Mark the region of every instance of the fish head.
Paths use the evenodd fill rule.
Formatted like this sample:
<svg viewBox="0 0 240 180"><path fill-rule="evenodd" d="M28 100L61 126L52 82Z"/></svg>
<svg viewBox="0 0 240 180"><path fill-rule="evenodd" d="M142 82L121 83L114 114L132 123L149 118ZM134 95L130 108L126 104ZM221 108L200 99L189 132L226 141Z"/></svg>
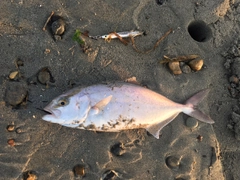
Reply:
<svg viewBox="0 0 240 180"><path fill-rule="evenodd" d="M56 123L67 126L71 126L71 127L79 125L80 121L83 121L86 114L88 111L86 108L86 104L85 106L80 106L82 105L84 105L79 102L79 98L75 96L77 95L71 96L64 94L52 100L50 104L45 107L44 110L48 112L49 114L43 116L42 119L49 122ZM82 103L88 104L88 102L84 102ZM85 115L85 116L82 113L85 112ZM76 122L79 122L77 125Z"/></svg>

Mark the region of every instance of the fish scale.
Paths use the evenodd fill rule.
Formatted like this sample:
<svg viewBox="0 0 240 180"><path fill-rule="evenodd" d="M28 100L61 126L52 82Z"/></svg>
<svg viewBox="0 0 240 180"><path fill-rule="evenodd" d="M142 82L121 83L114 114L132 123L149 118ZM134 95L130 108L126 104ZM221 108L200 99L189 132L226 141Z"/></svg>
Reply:
<svg viewBox="0 0 240 180"><path fill-rule="evenodd" d="M151 90L134 84L117 82L119 83L93 85L85 88L76 88L67 92L54 99L44 110L51 113L43 116L43 120L60 124L64 126L88 130L108 132L117 132L123 130L129 129L144 128L154 136L154 137L159 138L159 134L160 130L174 119L178 114L182 112L204 122L211 124L215 122L209 117L196 108L197 103L199 102L208 94L209 90L203 90L196 94L188 100L186 104L182 104L176 103L169 99Z"/></svg>

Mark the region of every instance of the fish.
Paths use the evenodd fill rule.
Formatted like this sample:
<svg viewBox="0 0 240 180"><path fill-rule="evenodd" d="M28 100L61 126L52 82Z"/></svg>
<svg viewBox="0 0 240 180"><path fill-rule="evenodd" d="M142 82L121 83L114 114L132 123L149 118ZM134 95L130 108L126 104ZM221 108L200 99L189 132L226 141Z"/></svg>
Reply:
<svg viewBox="0 0 240 180"><path fill-rule="evenodd" d="M205 123L213 124L214 122L211 117L205 114L197 108L197 104L209 93L209 89L202 90L190 98L183 104L177 103L156 92L142 86L130 83L122 82L116 83L100 84L83 87L77 87L53 99L44 109L48 113L41 118L44 120L53 123L57 123L63 126L87 130L107 132L118 132L123 130L143 128L145 129L156 138L159 139L160 131L182 112Z"/></svg>
<svg viewBox="0 0 240 180"><path fill-rule="evenodd" d="M104 35L92 36L88 36L93 39L103 39L107 40L114 39L121 37L122 38L135 37L143 34L143 32L141 31L123 31L125 32L111 33Z"/></svg>

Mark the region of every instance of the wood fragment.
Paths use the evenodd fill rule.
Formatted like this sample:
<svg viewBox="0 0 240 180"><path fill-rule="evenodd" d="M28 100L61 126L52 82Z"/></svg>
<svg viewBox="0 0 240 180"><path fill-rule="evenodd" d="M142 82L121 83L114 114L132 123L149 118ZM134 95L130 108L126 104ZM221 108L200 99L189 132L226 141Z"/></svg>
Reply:
<svg viewBox="0 0 240 180"><path fill-rule="evenodd" d="M172 31L172 29L168 30L162 37L160 37L153 47L153 48L150 49L146 51L142 51L137 48L133 37L130 37L132 44L132 45L135 50L136 51L140 53L148 54L149 53L153 51L159 46L160 42L162 42Z"/></svg>
<svg viewBox="0 0 240 180"><path fill-rule="evenodd" d="M167 57L169 56L164 55L163 57L164 59L159 61L159 63L163 64L171 62L176 62L185 61L189 61L195 59L199 57L199 55L192 54L190 55L183 56L179 56L172 58Z"/></svg>
<svg viewBox="0 0 240 180"><path fill-rule="evenodd" d="M54 12L53 10L45 23L43 27L43 31L47 30L46 29L46 27L49 22L51 18L54 14Z"/></svg>

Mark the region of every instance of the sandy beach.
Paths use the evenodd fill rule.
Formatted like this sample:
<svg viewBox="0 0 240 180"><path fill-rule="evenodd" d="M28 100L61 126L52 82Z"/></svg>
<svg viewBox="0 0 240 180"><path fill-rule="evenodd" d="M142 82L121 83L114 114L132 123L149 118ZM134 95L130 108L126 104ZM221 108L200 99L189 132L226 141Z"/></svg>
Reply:
<svg viewBox="0 0 240 180"><path fill-rule="evenodd" d="M213 1L201 0L197 1L181 0L177 1L169 0L129 0L117 1L103 0L99 1L61 0L46 1L40 0L33 1L17 0L7 1L0 1L0 55L0 163L0 180L73 180L77 179L90 180L121 180L235 180L240 179L239 163L240 159L240 81L240 1L219 0ZM156 139L144 129L127 130L119 132L97 132L70 128L41 120L46 113L42 110L54 98L72 88L82 86L120 81L125 81L130 78L135 78L140 85L159 93L176 102L183 103L193 95L203 89L210 88L210 93L201 103L199 108L216 122L212 125L198 121L182 113L162 130L160 138ZM134 42L129 38L122 40L118 38L105 40L91 38L117 32L132 31L141 31L143 34L135 37ZM169 65L176 60L173 70Z"/></svg>

